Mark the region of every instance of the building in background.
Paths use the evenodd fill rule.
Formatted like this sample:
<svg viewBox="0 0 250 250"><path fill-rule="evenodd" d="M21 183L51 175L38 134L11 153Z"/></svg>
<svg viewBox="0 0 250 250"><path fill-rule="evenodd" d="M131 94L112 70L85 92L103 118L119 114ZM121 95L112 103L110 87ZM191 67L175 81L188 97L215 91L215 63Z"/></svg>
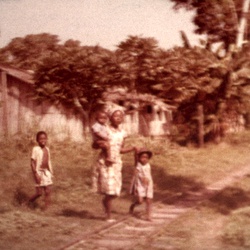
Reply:
<svg viewBox="0 0 250 250"><path fill-rule="evenodd" d="M44 130L52 134L55 139L62 140L69 138L73 141L84 141L84 129L81 117L72 109L67 108L62 105L56 105L48 101L38 102L34 99L34 83L30 72L18 69L8 66L0 64L0 136L11 136L26 133L34 134L40 130ZM149 94L143 94L129 93L124 89L108 90L103 96L105 102L121 106L126 110L124 127L130 135L155 136L163 136L170 134L170 126L172 118L172 108L154 96Z"/></svg>

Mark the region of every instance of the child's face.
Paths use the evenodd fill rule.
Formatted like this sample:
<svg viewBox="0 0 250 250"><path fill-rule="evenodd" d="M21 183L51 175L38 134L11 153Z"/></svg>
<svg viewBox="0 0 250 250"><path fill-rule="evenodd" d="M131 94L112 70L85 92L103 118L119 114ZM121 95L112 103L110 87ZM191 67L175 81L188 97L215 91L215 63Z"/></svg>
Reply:
<svg viewBox="0 0 250 250"><path fill-rule="evenodd" d="M149 159L150 159L148 154L146 153L142 153L139 157L139 161L142 165L146 165L149 161Z"/></svg>
<svg viewBox="0 0 250 250"><path fill-rule="evenodd" d="M103 125L107 123L108 118L106 114L104 113L99 113L97 117L97 121L101 124Z"/></svg>
<svg viewBox="0 0 250 250"><path fill-rule="evenodd" d="M45 134L41 134L38 139L38 143L40 147L44 147L46 145L47 141L47 136Z"/></svg>

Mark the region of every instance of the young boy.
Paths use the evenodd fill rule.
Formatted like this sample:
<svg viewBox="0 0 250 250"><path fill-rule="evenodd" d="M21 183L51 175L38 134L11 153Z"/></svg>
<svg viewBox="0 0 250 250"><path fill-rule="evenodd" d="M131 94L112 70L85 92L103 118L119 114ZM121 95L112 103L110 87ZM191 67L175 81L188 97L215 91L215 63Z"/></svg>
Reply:
<svg viewBox="0 0 250 250"><path fill-rule="evenodd" d="M45 194L45 208L46 210L50 202L51 189L53 172L50 157L50 153L49 149L46 145L47 141L47 136L46 132L42 131L39 131L36 136L36 140L38 144L37 146L33 147L31 158L31 167L34 178L36 185L36 193L29 200L29 202L33 202L42 195L43 190Z"/></svg>
<svg viewBox="0 0 250 250"><path fill-rule="evenodd" d="M144 200L146 202L146 206L147 220L151 221L152 204L153 192L153 181L151 173L151 167L149 163L149 159L150 160L152 156L152 152L146 149L140 149L136 154L135 161L136 167L132 181L132 183L130 193L136 197L136 201L132 203L129 210L130 214L133 214L135 206L142 204Z"/></svg>
<svg viewBox="0 0 250 250"><path fill-rule="evenodd" d="M106 153L106 161L109 163L113 163L113 161L111 157L110 145L109 140L109 135L107 129L107 125L108 117L106 113L102 111L99 111L96 116L96 121L91 128L92 129L93 141L92 147L95 149L104 149Z"/></svg>

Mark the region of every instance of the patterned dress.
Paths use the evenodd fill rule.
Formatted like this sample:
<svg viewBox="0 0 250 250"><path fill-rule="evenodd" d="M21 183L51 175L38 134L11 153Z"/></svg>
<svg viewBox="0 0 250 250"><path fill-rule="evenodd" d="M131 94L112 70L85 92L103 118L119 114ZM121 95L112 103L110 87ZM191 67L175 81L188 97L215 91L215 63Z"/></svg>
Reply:
<svg viewBox="0 0 250 250"><path fill-rule="evenodd" d="M138 162L136 166L135 173L133 177L131 186L130 193L136 196L137 196L145 198L153 198L153 181L151 173L151 168L149 163L142 165L142 164Z"/></svg>
<svg viewBox="0 0 250 250"><path fill-rule="evenodd" d="M99 157L95 166L94 182L94 186L97 186L97 191L103 194L114 195L119 196L121 191L122 183L122 172L121 174L122 167L122 163L120 151L122 147L124 140L126 136L126 132L122 129L115 129L109 126L108 129L110 144L111 157L114 162L111 166L106 166L105 161L105 156L103 152L100 153Z"/></svg>

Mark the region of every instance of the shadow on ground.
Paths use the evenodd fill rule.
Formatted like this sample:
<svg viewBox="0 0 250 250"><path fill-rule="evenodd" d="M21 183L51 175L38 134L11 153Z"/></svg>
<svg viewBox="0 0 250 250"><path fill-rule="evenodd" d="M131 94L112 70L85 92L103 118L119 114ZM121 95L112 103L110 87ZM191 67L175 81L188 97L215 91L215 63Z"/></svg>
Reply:
<svg viewBox="0 0 250 250"><path fill-rule="evenodd" d="M213 195L213 196L202 204L202 205L213 209L218 212L226 215L228 214L232 211L240 208L250 206L250 193L240 188L234 187L227 187L222 190Z"/></svg>
<svg viewBox="0 0 250 250"><path fill-rule="evenodd" d="M172 175L162 168L158 166L151 166L154 171L152 174L154 182L154 200L160 200L164 199L164 203L174 203L178 199L183 198L187 194L191 192L200 192L206 189L204 183L196 181L195 177L189 177L178 175ZM124 193L129 192L131 180L133 173L133 169L129 168L123 167L123 189Z"/></svg>
<svg viewBox="0 0 250 250"><path fill-rule="evenodd" d="M84 219L88 219L103 220L103 217L99 216L97 216L86 210L78 211L71 209L64 209L57 215L61 216L70 217L74 217Z"/></svg>

